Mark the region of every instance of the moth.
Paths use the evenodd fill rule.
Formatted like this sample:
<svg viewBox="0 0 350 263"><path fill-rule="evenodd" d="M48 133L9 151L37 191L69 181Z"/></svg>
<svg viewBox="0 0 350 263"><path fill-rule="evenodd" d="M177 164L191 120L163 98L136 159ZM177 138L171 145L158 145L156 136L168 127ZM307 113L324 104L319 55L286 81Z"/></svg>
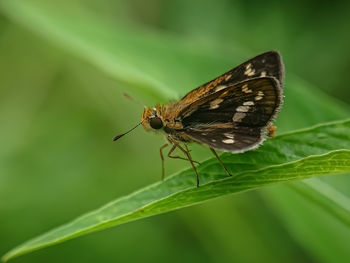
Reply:
<svg viewBox="0 0 350 263"><path fill-rule="evenodd" d="M279 112L283 103L283 88L284 68L281 56L277 51L270 51L259 55L243 63L220 76L202 85L188 93L181 99L165 105L157 105L153 107L145 107L140 123L125 133L114 137L114 142L141 124L148 131L158 131L165 135L167 143L160 147L160 154L162 162L162 179L164 179L164 162L163 149L171 144L167 157L189 161L195 173L197 186L199 186L199 178L194 161L186 144L193 142L208 146L226 173L232 176L214 149L234 153L241 153L258 147L270 135L271 137L276 127L271 125ZM173 155L175 149L179 149L185 156Z"/></svg>

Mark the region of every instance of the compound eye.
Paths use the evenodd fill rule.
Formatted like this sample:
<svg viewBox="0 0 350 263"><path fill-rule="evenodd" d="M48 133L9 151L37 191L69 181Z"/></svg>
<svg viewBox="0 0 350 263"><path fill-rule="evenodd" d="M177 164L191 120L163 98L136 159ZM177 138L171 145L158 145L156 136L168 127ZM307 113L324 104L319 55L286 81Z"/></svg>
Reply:
<svg viewBox="0 0 350 263"><path fill-rule="evenodd" d="M162 118L157 117L153 117L149 119L149 123L152 128L155 129L161 129L163 127L163 123L161 119Z"/></svg>

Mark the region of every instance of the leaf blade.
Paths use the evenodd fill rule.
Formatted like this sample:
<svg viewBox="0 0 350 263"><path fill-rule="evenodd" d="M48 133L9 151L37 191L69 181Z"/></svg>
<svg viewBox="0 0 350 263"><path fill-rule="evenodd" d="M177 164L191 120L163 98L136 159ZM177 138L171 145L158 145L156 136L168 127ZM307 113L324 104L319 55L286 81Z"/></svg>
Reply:
<svg viewBox="0 0 350 263"><path fill-rule="evenodd" d="M238 168L234 172L235 178L227 177L218 167L215 159L209 159L198 167L201 175L201 187L195 188L193 172L189 169L168 178L163 182L159 182L126 196L116 200L69 223L29 241L7 253L3 258L5 261L16 256L68 240L81 235L142 218L192 205L220 196L250 190L280 182L304 179L320 175L345 173L350 172L350 120L324 124L279 136L272 140L268 140L260 149L238 155L223 154L223 161L228 165L233 163L235 167L238 161ZM325 141L319 148L311 147L312 138L321 138L316 136L321 134ZM266 158L267 153L279 153ZM311 140L308 145L300 144L307 140ZM247 170L245 165L250 165L253 169ZM280 146L287 143L285 147ZM265 155L265 162L262 160ZM276 151L280 147L280 152Z"/></svg>
<svg viewBox="0 0 350 263"><path fill-rule="evenodd" d="M326 183L319 179L314 178L313 180L306 180L302 181L297 184L293 184L289 185L292 189L299 193L326 210L330 214L334 216L340 221L349 227L350 227L350 202L349 198L329 184Z"/></svg>

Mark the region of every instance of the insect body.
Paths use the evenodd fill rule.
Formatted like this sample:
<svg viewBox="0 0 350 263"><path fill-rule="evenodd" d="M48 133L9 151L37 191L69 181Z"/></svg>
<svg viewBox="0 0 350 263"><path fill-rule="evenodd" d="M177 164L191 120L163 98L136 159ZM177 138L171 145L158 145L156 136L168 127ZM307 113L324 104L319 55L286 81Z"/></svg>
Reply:
<svg viewBox="0 0 350 263"><path fill-rule="evenodd" d="M168 154L170 158L184 159L190 162L195 172L197 179L197 186L199 186L198 174L186 143L195 142L208 146L228 175L231 175L216 153L214 149L235 153L239 153L258 147L275 128L271 124L281 108L282 102L282 84L284 72L282 60L278 52L270 51L257 56L209 82L191 91L181 99L166 105L157 105L153 107L146 107L142 115L141 123L146 130L155 130L162 131L166 136L168 143L162 146L160 150L162 162L162 178L164 178L164 160L162 151L168 144L173 145ZM171 155L176 148L182 151L186 155L183 157ZM114 137L115 141L127 133Z"/></svg>

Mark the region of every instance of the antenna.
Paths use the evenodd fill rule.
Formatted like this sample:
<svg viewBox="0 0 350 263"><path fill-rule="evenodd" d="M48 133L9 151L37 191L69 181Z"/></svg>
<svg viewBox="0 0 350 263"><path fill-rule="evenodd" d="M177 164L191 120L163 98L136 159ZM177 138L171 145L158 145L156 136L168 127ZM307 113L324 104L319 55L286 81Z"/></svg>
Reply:
<svg viewBox="0 0 350 263"><path fill-rule="evenodd" d="M144 120L141 121L141 122L134 127L129 130L126 132L122 134L118 135L113 138L113 141L117 141L119 139L133 130L143 123Z"/></svg>
<svg viewBox="0 0 350 263"><path fill-rule="evenodd" d="M127 99L133 102L138 104L139 105L143 107L147 107L141 103L137 100L129 95L130 94L124 93L123 92L123 96Z"/></svg>

